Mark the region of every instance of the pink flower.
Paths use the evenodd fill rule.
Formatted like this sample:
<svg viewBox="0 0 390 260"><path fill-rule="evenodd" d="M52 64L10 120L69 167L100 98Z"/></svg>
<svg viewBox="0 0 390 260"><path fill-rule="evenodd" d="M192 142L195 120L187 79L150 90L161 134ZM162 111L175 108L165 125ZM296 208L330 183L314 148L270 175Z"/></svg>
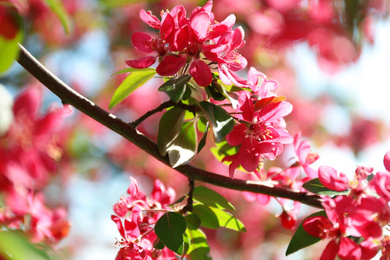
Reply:
<svg viewBox="0 0 390 260"><path fill-rule="evenodd" d="M283 129L278 127L278 121L288 114L292 111L292 105L287 102L270 103L260 109L255 111L252 101L248 95L245 100L245 102L241 108L243 112L242 116L246 121L235 126L234 128L226 137L227 142L234 147L240 145L239 151L236 155L230 156L226 156L223 160L232 161L229 168L230 177L234 177L234 171L240 164L247 172L252 172L257 169L261 160L265 157L272 160L281 153L284 144L292 142L292 137Z"/></svg>
<svg viewBox="0 0 390 260"><path fill-rule="evenodd" d="M343 173L337 173L337 172L334 168L327 166L321 166L318 170L319 179L322 184L327 188L336 191L343 191L347 189L349 180L345 174Z"/></svg>

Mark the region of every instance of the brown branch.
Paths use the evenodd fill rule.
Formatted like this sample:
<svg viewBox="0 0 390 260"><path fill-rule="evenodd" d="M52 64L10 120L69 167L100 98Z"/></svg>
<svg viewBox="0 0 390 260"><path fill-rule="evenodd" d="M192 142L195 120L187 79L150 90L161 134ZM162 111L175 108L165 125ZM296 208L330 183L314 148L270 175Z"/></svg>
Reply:
<svg viewBox="0 0 390 260"><path fill-rule="evenodd" d="M81 112L94 119L125 138L163 163L170 166L168 156L161 156L155 143L138 131L132 125L125 122L108 112L98 106L68 86L49 71L38 61L20 44L20 54L18 62L24 68L51 91L60 98L63 103L72 105ZM278 187L274 187L240 179L234 179L200 169L187 164L174 169L192 180L196 180L223 187L230 189L264 194L272 196L286 198L312 206L322 208L320 197L315 195L308 195L307 193L294 191Z"/></svg>

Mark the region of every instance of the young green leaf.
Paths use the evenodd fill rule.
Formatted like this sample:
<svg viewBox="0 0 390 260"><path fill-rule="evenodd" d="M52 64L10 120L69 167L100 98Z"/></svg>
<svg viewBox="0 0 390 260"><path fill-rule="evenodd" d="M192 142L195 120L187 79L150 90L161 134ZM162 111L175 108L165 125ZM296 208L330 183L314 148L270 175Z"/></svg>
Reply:
<svg viewBox="0 0 390 260"><path fill-rule="evenodd" d="M157 236L164 245L171 250L179 254L180 254L179 249L183 247L183 235L187 227L186 222L184 218L181 214L174 212L167 212L158 220L155 226L155 232Z"/></svg>
<svg viewBox="0 0 390 260"><path fill-rule="evenodd" d="M7 39L3 37L0 34L0 57L1 55L0 62L0 74L6 71L12 64L17 57L19 52L19 49L18 42L21 42L23 38L23 31L19 30L16 35L15 38L11 39Z"/></svg>
<svg viewBox="0 0 390 260"><path fill-rule="evenodd" d="M210 207L201 204L197 204L193 206L193 213L199 217L201 221L201 225L207 228L216 229L220 227L224 227L230 229L243 232L247 232L242 222L234 217L229 213L219 209Z"/></svg>
<svg viewBox="0 0 390 260"><path fill-rule="evenodd" d="M231 203L225 198L221 195L213 190L203 186L199 186L194 189L193 194L193 199L198 202L207 206L208 206L220 209L225 209L234 211L235 209Z"/></svg>
<svg viewBox="0 0 390 260"><path fill-rule="evenodd" d="M289 244L286 252L286 256L298 251L303 248L307 247L316 243L320 241L322 239L313 236L307 233L302 226L303 220L298 227ZM326 215L325 211L321 211L313 214L308 217L307 218L315 216L326 216Z"/></svg>
<svg viewBox="0 0 390 260"><path fill-rule="evenodd" d="M177 167L188 162L195 156L197 148L197 136L195 126L195 121L191 121L184 123L179 134L173 141L171 145L167 149L168 154L170 163L173 168Z"/></svg>
<svg viewBox="0 0 390 260"><path fill-rule="evenodd" d="M174 77L170 79L162 85L160 86L158 90L166 93L170 98L172 100L177 103L182 100L187 90L187 83L190 81L191 77L190 75L182 75L178 77Z"/></svg>
<svg viewBox="0 0 390 260"><path fill-rule="evenodd" d="M348 190L344 191L334 191L327 188L319 181L319 178L315 178L303 184L303 188L304 188L308 191L312 192L319 195L325 195L330 196L341 195L345 195L349 193L349 191Z"/></svg>
<svg viewBox="0 0 390 260"><path fill-rule="evenodd" d="M223 141L218 143L215 143L216 147L212 147L211 150L211 151L216 158L220 161L222 161L223 158L228 155L233 155L239 152L237 146L232 146L228 144L226 140Z"/></svg>
<svg viewBox="0 0 390 260"><path fill-rule="evenodd" d="M156 73L157 72L153 69L154 70L146 69L141 70L138 70L133 72L125 78L115 92L111 100L109 105L109 109L111 109L128 96L134 91L143 85L152 78L153 78Z"/></svg>
<svg viewBox="0 0 390 260"><path fill-rule="evenodd" d="M123 69L111 75L112 76L116 75L121 74L129 73L137 71L155 71L155 69L154 68L150 68L138 69L129 67L124 69Z"/></svg>
<svg viewBox="0 0 390 260"><path fill-rule="evenodd" d="M220 107L216 105L206 101L203 101L199 103L199 104L206 117L212 126L213 131L216 142L221 142L226 135L231 131L233 130L234 125L234 121L233 119L227 111Z"/></svg>
<svg viewBox="0 0 390 260"><path fill-rule="evenodd" d="M30 243L24 233L18 231L4 230L0 230L0 252L7 252L7 256L10 256L10 259L19 260L31 259L40 260L53 260L58 258L54 256L51 257L45 250L37 248L37 247Z"/></svg>
<svg viewBox="0 0 390 260"><path fill-rule="evenodd" d="M187 229L186 232L189 242L189 248L186 255L190 255L190 259L200 259L204 260L211 259L209 252L210 252L210 248L207 242L207 239L205 234L199 229L195 229L193 230Z"/></svg>
<svg viewBox="0 0 390 260"><path fill-rule="evenodd" d="M171 146L173 142L180 133L184 122L185 111L181 108L173 107L173 108L165 112L161 118L159 124L158 136L157 141L157 146L159 151L161 155L165 156L167 153L167 149Z"/></svg>

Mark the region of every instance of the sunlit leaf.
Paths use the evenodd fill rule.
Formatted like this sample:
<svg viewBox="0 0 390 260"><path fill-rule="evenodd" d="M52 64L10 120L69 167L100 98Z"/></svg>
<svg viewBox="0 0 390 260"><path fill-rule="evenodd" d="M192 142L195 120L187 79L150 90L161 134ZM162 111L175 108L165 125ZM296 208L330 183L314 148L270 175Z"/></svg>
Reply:
<svg viewBox="0 0 390 260"><path fill-rule="evenodd" d="M193 199L198 202L208 206L220 209L225 209L234 211L235 209L233 205L225 198L221 195L215 191L203 186L199 186L194 188L193 195Z"/></svg>
<svg viewBox="0 0 390 260"><path fill-rule="evenodd" d="M38 248L29 242L22 232L7 230L9 231L2 230L0 233L0 252L6 252L6 255L9 255L11 260L24 260L28 259L41 260L52 260L58 258L51 257L43 250Z"/></svg>
<svg viewBox="0 0 390 260"><path fill-rule="evenodd" d="M219 209L206 206L201 204L193 205L193 212L199 217L201 221L201 225L207 228L216 229L220 227L224 227L230 229L243 232L247 232L243 224L243 223L229 213L225 211Z"/></svg>
<svg viewBox="0 0 390 260"><path fill-rule="evenodd" d="M99 0L100 3L104 6L110 8L120 7L123 6L135 3L144 2L142 3L147 2L152 3L158 1L156 0L120 0Z"/></svg>
<svg viewBox="0 0 390 260"><path fill-rule="evenodd" d="M184 96L187 91L187 84L190 80L192 77L189 75L182 75L178 77L174 77L165 82L164 84L160 86L158 90L166 93L170 98L172 100L177 103L182 100Z"/></svg>
<svg viewBox="0 0 390 260"><path fill-rule="evenodd" d="M57 16L59 18L66 33L69 34L70 30L70 23L68 15L63 5L60 0L45 0L49 7Z"/></svg>
<svg viewBox="0 0 390 260"><path fill-rule="evenodd" d="M183 235L187 227L186 222L184 217L178 213L174 212L167 212L158 220L155 226L155 232L157 236L164 245L171 250L180 254L179 250L183 245Z"/></svg>
<svg viewBox="0 0 390 260"><path fill-rule="evenodd" d="M216 158L220 161L222 161L222 160L225 156L237 154L238 150L237 146L232 146L228 144L226 140L223 141L218 143L215 143L216 147L212 147L211 150L211 151Z"/></svg>
<svg viewBox="0 0 390 260"><path fill-rule="evenodd" d="M152 78L153 78L157 71L148 69L144 69L142 70L138 70L133 72L124 79L124 80L117 89L114 94L109 105L109 109L111 109L128 96L134 91L143 85Z"/></svg>
<svg viewBox="0 0 390 260"><path fill-rule="evenodd" d="M227 111L220 107L216 105L206 101L203 101L199 103L199 104L206 117L212 126L212 128L216 142L221 142L226 135L231 131L233 130L234 125L234 121L233 119Z"/></svg>
<svg viewBox="0 0 390 260"><path fill-rule="evenodd" d="M187 227L188 229L195 230L199 228L201 220L200 222L200 219L194 214L191 213L185 216L185 218L187 223Z"/></svg>
<svg viewBox="0 0 390 260"><path fill-rule="evenodd" d="M121 69L123 70L118 71L111 75L112 76L116 75L121 74L129 73L137 71L155 71L155 69L153 68L149 68L139 69L128 67L130 68Z"/></svg>
<svg viewBox="0 0 390 260"><path fill-rule="evenodd" d="M8 70L9 68L17 58L19 51L18 41L19 42L21 42L23 38L23 31L19 30L16 35L14 39L9 39L3 38L0 34L0 74Z"/></svg>
<svg viewBox="0 0 390 260"><path fill-rule="evenodd" d="M298 227L289 244L286 252L286 256L298 251L303 248L307 247L316 243L320 241L322 239L313 236L307 233L302 226L303 220L300 225ZM326 216L326 215L325 211L321 211L313 214L306 218L317 216Z"/></svg>
<svg viewBox="0 0 390 260"><path fill-rule="evenodd" d="M175 107L165 112L161 118L159 124L159 129L158 133L157 146L159 151L161 155L165 156L167 153L167 149L171 146L173 142L180 133L183 125L185 112L183 109Z"/></svg>
<svg viewBox="0 0 390 260"><path fill-rule="evenodd" d="M189 242L189 248L187 252L187 253L190 257L190 259L202 259L206 260L211 259L209 252L210 252L210 248L207 242L207 239L205 234L199 229L192 229L194 230L187 229L186 232Z"/></svg>
<svg viewBox="0 0 390 260"><path fill-rule="evenodd" d="M184 123L180 132L179 135L175 138L173 142L167 149L168 154L170 163L173 168L177 167L188 162L195 156L197 148L197 136L195 126L195 121L192 121Z"/></svg>

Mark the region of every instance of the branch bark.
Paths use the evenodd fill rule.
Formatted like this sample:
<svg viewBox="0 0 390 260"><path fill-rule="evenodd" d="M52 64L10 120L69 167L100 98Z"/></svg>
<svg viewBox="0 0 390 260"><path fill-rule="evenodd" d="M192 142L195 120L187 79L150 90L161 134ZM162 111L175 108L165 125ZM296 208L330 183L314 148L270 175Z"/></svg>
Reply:
<svg viewBox="0 0 390 260"><path fill-rule="evenodd" d="M20 54L18 62L24 68L34 77L61 99L62 103L71 105L83 113L97 121L128 140L146 152L166 165L170 166L168 156L161 156L155 143L137 130L134 126L123 121L119 118L103 109L74 90L59 79L47 69L20 44ZM310 195L304 192L298 192L279 187L274 187L246 180L234 179L200 169L188 164L175 168L175 170L191 179L200 181L234 190L251 192L289 199L300 202L307 205L322 208L320 196Z"/></svg>

